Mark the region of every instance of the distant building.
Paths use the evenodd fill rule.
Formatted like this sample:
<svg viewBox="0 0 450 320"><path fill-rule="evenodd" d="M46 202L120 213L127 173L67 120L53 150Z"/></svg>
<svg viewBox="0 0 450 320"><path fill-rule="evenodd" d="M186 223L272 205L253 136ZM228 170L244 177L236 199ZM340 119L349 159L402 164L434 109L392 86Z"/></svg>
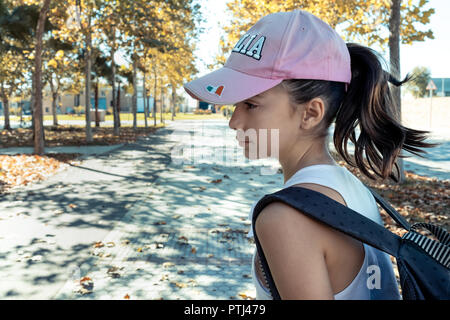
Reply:
<svg viewBox="0 0 450 320"><path fill-rule="evenodd" d="M74 108L80 106L84 106L85 102L85 97L83 93L79 94L61 94L61 113L65 114L68 113L73 112ZM107 110L112 113L112 90L109 88L102 88L99 90L98 101L98 108L101 110ZM121 90L120 101L120 112L132 112L132 95L128 94ZM142 89L138 89L137 98L137 113L144 113L144 103ZM44 99L44 114L51 114L51 98L49 93ZM90 103L92 109L95 109L95 94L92 89L91 94L91 99ZM153 97L150 96L148 100L149 104L149 112L152 112L153 102Z"/></svg>
<svg viewBox="0 0 450 320"><path fill-rule="evenodd" d="M83 92L79 94L74 94L63 91L57 99L57 114L69 114L74 113L77 107L84 107L85 104L85 96ZM112 114L112 91L110 87L104 86L100 86L98 94L98 106L100 110L106 110ZM24 115L31 115L31 102L29 97L22 100L16 97L9 100L10 113L19 112L21 108ZM132 113L132 95L125 92L122 87L120 98L120 111L126 113ZM43 115L52 115L52 94L47 86L43 91ZM144 113L144 105L143 92L142 88L138 88L137 93L137 113ZM169 113L172 104L171 100L172 98L171 94L165 94L163 101L163 110ZM196 107L191 107L186 103L182 103L177 105L179 112L191 112ZM153 95L149 95L148 100L149 114L153 113L154 99ZM95 94L93 89L91 92L91 108L95 110ZM157 104L157 112L159 112L161 104L160 97L158 95ZM3 105L0 100L0 117L4 115ZM214 113L214 105L207 104L205 109L212 109ZM84 109L82 111L84 114Z"/></svg>
<svg viewBox="0 0 450 320"><path fill-rule="evenodd" d="M198 108L202 110L211 110L212 113L216 113L217 108L216 105L208 103L209 102L199 101L198 104Z"/></svg>
<svg viewBox="0 0 450 320"><path fill-rule="evenodd" d="M75 107L84 106L85 102L85 96L83 93L79 94L63 93L57 98L57 114L64 114L75 113ZM112 90L109 88L100 88L98 96L98 106L99 110L107 110L112 113ZM22 108L24 115L31 115L31 103L29 98L23 100L15 99L11 99L9 104L11 115L13 110ZM125 113L132 112L132 95L128 94L121 90L120 103L120 110ZM43 90L43 115L51 115L52 99L50 91L47 88ZM144 101L142 91L142 89L138 89L137 106L137 113L144 113ZM149 111L151 114L154 105L153 96L148 96L149 107ZM95 110L95 94L92 89L91 94L91 108ZM164 106L167 108L170 104L170 96L166 95L164 98ZM0 101L0 116L2 116L4 112L2 103Z"/></svg>
<svg viewBox="0 0 450 320"><path fill-rule="evenodd" d="M431 78L432 82L433 81L437 88L434 93L435 94L438 96L450 96L450 78Z"/></svg>

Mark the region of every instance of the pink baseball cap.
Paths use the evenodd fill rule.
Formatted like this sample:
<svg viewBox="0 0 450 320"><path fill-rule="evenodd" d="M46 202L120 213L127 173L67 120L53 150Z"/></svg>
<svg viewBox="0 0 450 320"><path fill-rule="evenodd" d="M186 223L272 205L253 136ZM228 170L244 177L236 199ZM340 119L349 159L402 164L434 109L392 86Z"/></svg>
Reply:
<svg viewBox="0 0 450 320"><path fill-rule="evenodd" d="M234 104L259 94L279 84L285 79L302 79L325 80L350 83L351 77L350 56L345 42L329 25L315 16L303 10L295 10L288 12L279 12L266 15L248 30L236 44L223 67L206 75L184 84L185 91L195 99L218 105Z"/></svg>

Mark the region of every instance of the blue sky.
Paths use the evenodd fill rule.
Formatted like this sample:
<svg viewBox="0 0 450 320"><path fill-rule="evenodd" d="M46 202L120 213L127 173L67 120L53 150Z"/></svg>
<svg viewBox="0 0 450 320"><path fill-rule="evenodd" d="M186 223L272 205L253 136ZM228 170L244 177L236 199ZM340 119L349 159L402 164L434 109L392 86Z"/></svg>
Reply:
<svg viewBox="0 0 450 320"><path fill-rule="evenodd" d="M450 78L450 0L430 0L425 8L435 8L435 14L432 15L430 24L425 27L432 29L435 39L428 39L423 42L416 42L411 45L401 45L400 51L401 57L401 71L403 76L417 66L429 67L432 77L446 77ZM202 7L203 16L208 21L202 24L206 31L200 36L200 42L196 53L199 76L203 75L211 71L206 68L206 64L213 62L215 54L219 51L219 42L220 36L223 32L219 24L225 22L228 18L225 14L227 1L221 0L198 0Z"/></svg>

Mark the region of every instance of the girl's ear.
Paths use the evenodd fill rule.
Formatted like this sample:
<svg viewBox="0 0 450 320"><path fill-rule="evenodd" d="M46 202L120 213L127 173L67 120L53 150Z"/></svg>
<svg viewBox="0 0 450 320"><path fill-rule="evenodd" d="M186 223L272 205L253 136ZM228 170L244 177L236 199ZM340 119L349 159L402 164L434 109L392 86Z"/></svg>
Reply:
<svg viewBox="0 0 450 320"><path fill-rule="evenodd" d="M324 116L325 112L325 106L324 102L321 98L317 97L305 103L303 108L302 113L300 124L301 128L307 130L311 129L317 126L322 120Z"/></svg>

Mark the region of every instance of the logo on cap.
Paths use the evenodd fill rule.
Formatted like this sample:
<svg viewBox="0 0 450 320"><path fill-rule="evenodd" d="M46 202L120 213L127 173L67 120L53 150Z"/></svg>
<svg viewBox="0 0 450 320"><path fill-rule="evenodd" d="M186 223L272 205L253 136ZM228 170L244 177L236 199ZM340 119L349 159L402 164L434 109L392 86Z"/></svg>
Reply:
<svg viewBox="0 0 450 320"><path fill-rule="evenodd" d="M210 85L206 87L207 91L211 93L215 94L219 96L221 96L222 93L224 89L224 86L223 85L215 87Z"/></svg>
<svg viewBox="0 0 450 320"><path fill-rule="evenodd" d="M233 47L232 52L235 52L246 55L253 58L257 60L261 60L261 54L266 38L265 36L261 36L253 45L251 48L250 45L253 41L258 35L256 34L250 35L252 34L245 34L236 44L234 48ZM244 42L248 39L246 38L249 38L247 42Z"/></svg>

